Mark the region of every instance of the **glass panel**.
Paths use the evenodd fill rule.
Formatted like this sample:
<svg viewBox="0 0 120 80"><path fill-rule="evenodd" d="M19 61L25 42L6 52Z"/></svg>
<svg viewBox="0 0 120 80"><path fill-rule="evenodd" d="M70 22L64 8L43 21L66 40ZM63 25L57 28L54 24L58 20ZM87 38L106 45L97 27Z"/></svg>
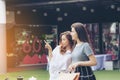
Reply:
<svg viewBox="0 0 120 80"><path fill-rule="evenodd" d="M91 43L94 51L95 51L95 54L99 54L100 53L99 44L99 27L97 23L92 23L90 24L86 24L87 30L88 30L88 34L90 38Z"/></svg>
<svg viewBox="0 0 120 80"><path fill-rule="evenodd" d="M119 45L118 50L118 60L120 60L120 34L119 36L120 32L120 23L119 21L118 28L118 34L119 38L118 43L119 44L118 47Z"/></svg>
<svg viewBox="0 0 120 80"><path fill-rule="evenodd" d="M44 46L45 46L45 44L43 40L45 40L49 43L52 42L53 39L56 39L56 45L58 41L57 33L58 35L57 29L57 25L30 25L18 24L14 26L15 27L9 28L7 30L7 46L8 60L10 59L10 61L8 63L9 64L8 67L13 67L18 65L27 64L32 64L47 63L47 57L46 59L47 53L47 51ZM14 63L12 62L11 61L10 63L11 59L14 59ZM11 64L16 64L14 65L10 66L12 65Z"/></svg>
<svg viewBox="0 0 120 80"><path fill-rule="evenodd" d="M114 60L117 59L118 51L118 46L119 48L118 44L119 45L118 41L119 43L119 30L116 22L112 22L110 23L104 23L102 24L103 30L103 35L102 33L103 37L103 49L104 51L103 52L107 54L111 54L112 55L112 59Z"/></svg>

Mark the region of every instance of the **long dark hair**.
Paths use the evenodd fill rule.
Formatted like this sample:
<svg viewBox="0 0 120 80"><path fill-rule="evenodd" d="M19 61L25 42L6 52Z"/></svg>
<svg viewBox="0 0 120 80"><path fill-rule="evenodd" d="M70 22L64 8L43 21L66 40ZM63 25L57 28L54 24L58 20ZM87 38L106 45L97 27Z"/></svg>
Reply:
<svg viewBox="0 0 120 80"><path fill-rule="evenodd" d="M77 23L73 23L71 26L71 28L74 28L78 36L79 40L83 42L87 42L90 43L90 41L88 37L88 33L85 27L85 25L79 22L75 22Z"/></svg>
<svg viewBox="0 0 120 80"><path fill-rule="evenodd" d="M70 33L70 31L64 31L66 32L62 32L60 35L60 46L61 44L60 48L60 52L63 54L67 51L65 46L62 45L65 45L61 43L62 40L61 39L63 35L65 35L69 42L71 50L72 50L73 46L73 42L72 37Z"/></svg>

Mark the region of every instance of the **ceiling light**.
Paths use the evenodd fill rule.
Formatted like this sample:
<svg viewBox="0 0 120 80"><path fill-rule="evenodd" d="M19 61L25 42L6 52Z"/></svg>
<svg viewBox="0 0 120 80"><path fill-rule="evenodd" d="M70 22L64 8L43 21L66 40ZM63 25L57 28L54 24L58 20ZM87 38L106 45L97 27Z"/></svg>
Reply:
<svg viewBox="0 0 120 80"><path fill-rule="evenodd" d="M32 12L36 12L36 9L33 9Z"/></svg>
<svg viewBox="0 0 120 80"><path fill-rule="evenodd" d="M82 7L82 10L85 11L87 10L87 7L83 6L85 7Z"/></svg>
<svg viewBox="0 0 120 80"><path fill-rule="evenodd" d="M17 14L21 14L21 11L17 11Z"/></svg>
<svg viewBox="0 0 120 80"><path fill-rule="evenodd" d="M58 21L62 21L64 19L62 17L58 17L57 19Z"/></svg>
<svg viewBox="0 0 120 80"><path fill-rule="evenodd" d="M68 16L68 13L64 13L64 16Z"/></svg>
<svg viewBox="0 0 120 80"><path fill-rule="evenodd" d="M110 5L111 9L115 9L115 5L111 5L111 7Z"/></svg>
<svg viewBox="0 0 120 80"><path fill-rule="evenodd" d="M48 14L46 12L42 15L47 16Z"/></svg>
<svg viewBox="0 0 120 80"><path fill-rule="evenodd" d="M60 8L56 8L56 11L59 12L60 10Z"/></svg>
<svg viewBox="0 0 120 80"><path fill-rule="evenodd" d="M120 11L120 7L117 7L117 11Z"/></svg>
<svg viewBox="0 0 120 80"><path fill-rule="evenodd" d="M94 9L90 9L91 13L95 12L94 11Z"/></svg>

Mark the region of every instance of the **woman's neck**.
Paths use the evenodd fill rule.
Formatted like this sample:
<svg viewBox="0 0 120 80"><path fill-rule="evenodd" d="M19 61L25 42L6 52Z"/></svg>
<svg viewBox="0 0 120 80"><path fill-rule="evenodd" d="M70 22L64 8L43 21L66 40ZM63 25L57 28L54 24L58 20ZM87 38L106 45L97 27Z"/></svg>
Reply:
<svg viewBox="0 0 120 80"><path fill-rule="evenodd" d="M83 41L77 40L77 44L81 44L82 42Z"/></svg>

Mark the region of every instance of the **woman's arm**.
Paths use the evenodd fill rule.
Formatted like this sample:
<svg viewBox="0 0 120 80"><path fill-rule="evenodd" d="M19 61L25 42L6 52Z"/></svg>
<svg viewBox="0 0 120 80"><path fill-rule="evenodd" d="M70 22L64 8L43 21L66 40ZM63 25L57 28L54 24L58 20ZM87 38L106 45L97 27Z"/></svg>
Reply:
<svg viewBox="0 0 120 80"><path fill-rule="evenodd" d="M52 48L49 43L47 43L44 39L45 44L45 48L49 49L48 50L49 61L50 59L51 61L52 55Z"/></svg>
<svg viewBox="0 0 120 80"><path fill-rule="evenodd" d="M78 66L93 66L97 64L96 58L95 58L94 54L92 54L88 56L89 60L90 61L80 61L75 63L77 67Z"/></svg>
<svg viewBox="0 0 120 80"><path fill-rule="evenodd" d="M76 67L81 66L93 66L97 64L96 58L95 58L94 54L92 54L87 57L89 57L89 61L79 61L70 65L69 68L70 71L74 71Z"/></svg>

